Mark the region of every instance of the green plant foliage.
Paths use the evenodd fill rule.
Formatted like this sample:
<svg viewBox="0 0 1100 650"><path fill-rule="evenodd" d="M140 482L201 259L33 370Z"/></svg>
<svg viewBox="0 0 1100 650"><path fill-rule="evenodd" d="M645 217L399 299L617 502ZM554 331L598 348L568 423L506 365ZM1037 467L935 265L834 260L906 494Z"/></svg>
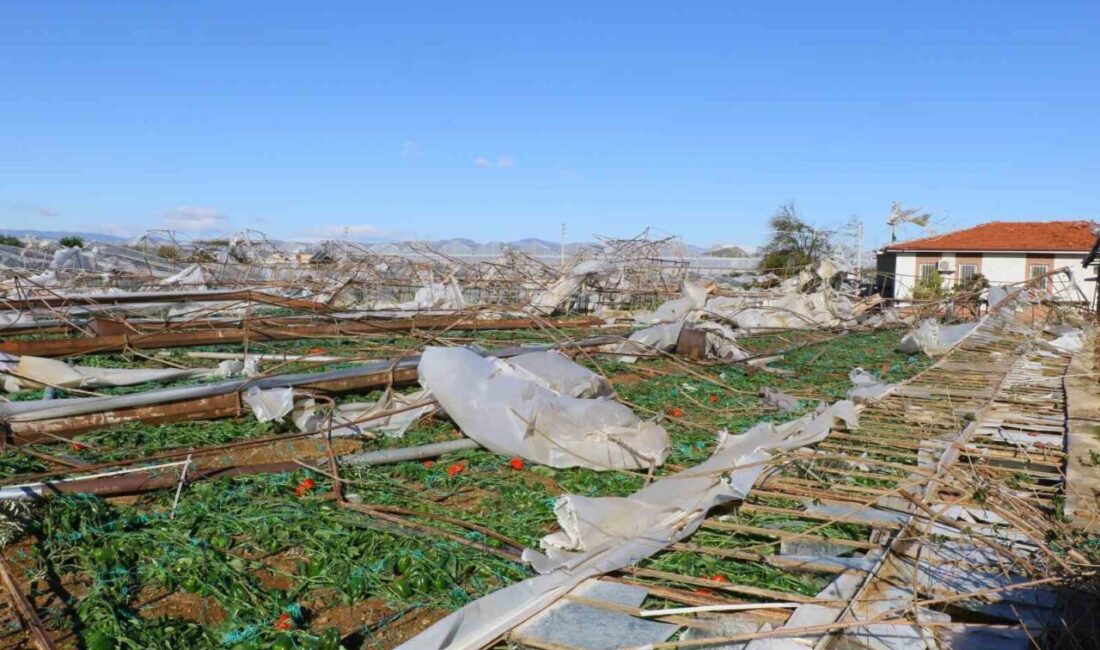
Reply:
<svg viewBox="0 0 1100 650"><path fill-rule="evenodd" d="M776 213L768 220L771 233L761 250L764 256L762 264L763 268L774 270L779 275L791 275L808 265L822 259L832 248L832 233L812 227L804 221L798 213L793 202L780 206Z"/></svg>
<svg viewBox="0 0 1100 650"><path fill-rule="evenodd" d="M524 566L493 553L505 545L476 531L431 516L454 517L491 530L530 548L556 529L555 502L563 494L625 497L645 485L645 473L560 469L531 465L516 471L504 457L479 448L452 454L428 462L407 462L374 467L341 467L344 492L365 504L397 506L423 513L412 520L474 543L472 547L438 535L397 528L392 523L337 506L325 497L332 485L324 475L304 471L197 482L186 486L172 515L173 489L112 503L93 497L69 495L49 499L33 519L37 544L28 548L37 578L55 577L73 585L72 596L59 605L57 620L73 629L87 648L335 648L333 634L320 620L325 609L377 601L395 616L414 609L448 612L485 594L533 575ZM899 333L880 330L815 342L814 334L793 332L741 339L743 346L757 353L794 349L773 365L793 375L750 374L740 365L689 367L672 362L646 361L633 366L600 358L581 360L613 378L629 374L640 379L616 385L619 395L643 417L659 417L672 436L671 464L690 465L709 457L721 428L737 434L760 421L790 418L846 394L849 370L857 364L891 382L906 378L927 366L927 360L894 352ZM45 445L34 448L88 462L144 457L168 450L225 443L278 433L291 425L264 424L246 418L154 425L126 424L78 436L79 450ZM734 582L801 595L814 595L828 578L788 573L760 565L698 554L663 552L646 561L643 566L698 577L722 575ZM375 346L411 351L424 343L415 336L385 338L270 342L262 351L302 352L319 347L327 352L370 355ZM150 615L141 605L157 595L183 594L225 614L222 623ZM401 439L383 438L365 443L372 450L456 439L459 435L449 421L438 417L416 425ZM781 414L762 406L757 393L767 385L803 398L803 411ZM768 539L701 529L695 541L719 548L756 548ZM546 341L530 331L472 333L466 337L488 347ZM47 470L42 462L13 451L0 454L0 474L6 477ZM739 515L741 524L802 530L808 524L776 517ZM99 354L81 361L108 367L142 365L141 358ZM866 532L855 526L835 524L818 531L831 537L858 539ZM300 497L294 490L308 476L317 484L313 491ZM340 396L337 402L374 400L379 393ZM664 415L669 406L681 407L682 417ZM241 346L211 346L211 350L239 351ZM182 363L188 358L178 351L168 358ZM798 504L772 500L773 505L791 507ZM659 467L657 477L673 471Z"/></svg>
<svg viewBox="0 0 1100 650"><path fill-rule="evenodd" d="M938 270L934 269L927 276L921 277L913 287L912 296L914 300L923 301L935 301L942 300L948 296L949 291L945 283L943 275Z"/></svg>

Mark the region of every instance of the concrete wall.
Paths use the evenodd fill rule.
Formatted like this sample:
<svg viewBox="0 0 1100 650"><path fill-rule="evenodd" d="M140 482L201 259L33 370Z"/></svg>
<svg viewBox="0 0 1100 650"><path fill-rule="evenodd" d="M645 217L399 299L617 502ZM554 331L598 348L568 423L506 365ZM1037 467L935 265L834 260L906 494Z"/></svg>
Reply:
<svg viewBox="0 0 1100 650"><path fill-rule="evenodd" d="M898 299L911 298L912 289L918 278L919 263L927 263L941 259L949 262L952 274L945 278L945 286L953 286L957 281L955 274L960 261L972 263L977 254L963 254L945 253L941 255L924 253L898 252L896 259L896 278L894 296ZM1019 283L1027 279L1027 255L1023 253L982 253L978 270L991 284L998 285ZM1097 283L1084 281L1089 274L1080 266L1085 254L1055 254L1052 270L1069 267L1073 273L1076 285L1091 303L1094 297ZM1070 289L1061 291L1059 298L1069 301L1080 301L1080 295ZM1056 283L1055 288L1064 287L1064 283Z"/></svg>

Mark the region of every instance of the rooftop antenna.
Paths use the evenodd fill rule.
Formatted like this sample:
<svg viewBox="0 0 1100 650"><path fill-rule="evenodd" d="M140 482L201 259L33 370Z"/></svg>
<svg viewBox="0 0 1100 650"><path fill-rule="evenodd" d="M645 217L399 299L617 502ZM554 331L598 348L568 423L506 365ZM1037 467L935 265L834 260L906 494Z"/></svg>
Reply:
<svg viewBox="0 0 1100 650"><path fill-rule="evenodd" d="M900 202L893 202L891 208L891 213L887 223L891 228L891 242L897 242L896 232L897 226L902 223L913 223L923 228L927 226L931 217L930 213L921 213L919 208L904 209Z"/></svg>

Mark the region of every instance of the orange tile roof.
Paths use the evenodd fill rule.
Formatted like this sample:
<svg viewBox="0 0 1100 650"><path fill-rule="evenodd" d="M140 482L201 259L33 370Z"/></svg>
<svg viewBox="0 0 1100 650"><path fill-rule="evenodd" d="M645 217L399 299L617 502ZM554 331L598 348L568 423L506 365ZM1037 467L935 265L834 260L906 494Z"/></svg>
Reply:
<svg viewBox="0 0 1100 650"><path fill-rule="evenodd" d="M891 251L1073 251L1088 252L1098 238L1094 230L1098 225L1092 221L1012 222L994 221L966 229L935 236L888 245L884 250Z"/></svg>

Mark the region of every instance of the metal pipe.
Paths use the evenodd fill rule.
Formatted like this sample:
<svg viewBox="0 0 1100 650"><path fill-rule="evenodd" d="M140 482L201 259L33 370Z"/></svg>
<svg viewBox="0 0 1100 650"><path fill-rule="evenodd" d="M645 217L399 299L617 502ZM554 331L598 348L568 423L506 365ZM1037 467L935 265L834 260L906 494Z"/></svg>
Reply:
<svg viewBox="0 0 1100 650"><path fill-rule="evenodd" d="M479 448L480 446L476 441L466 438L418 446L393 449L385 449L340 457L341 464L371 466L392 463L433 458L448 453Z"/></svg>

